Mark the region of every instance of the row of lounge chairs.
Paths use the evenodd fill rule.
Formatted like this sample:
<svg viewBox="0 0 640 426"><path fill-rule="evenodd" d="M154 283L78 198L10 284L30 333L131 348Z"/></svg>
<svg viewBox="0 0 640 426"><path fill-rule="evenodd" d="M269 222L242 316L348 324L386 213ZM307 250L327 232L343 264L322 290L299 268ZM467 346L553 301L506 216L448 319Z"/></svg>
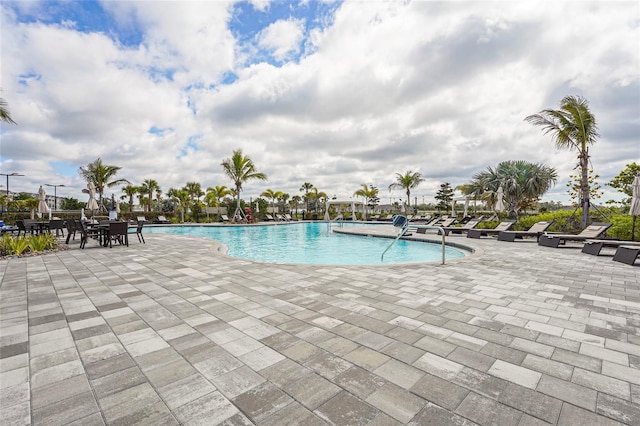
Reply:
<svg viewBox="0 0 640 426"><path fill-rule="evenodd" d="M607 239L600 239L611 226L610 223L595 222L578 234L547 233L548 228L552 225L554 221L539 221L532 225L528 230L514 231L510 229L515 223L514 219L500 222L494 229L478 229L477 225L481 222L482 218L468 220L463 226L447 226L442 223L433 222L435 226L442 226L446 235L453 233L461 234L466 233L467 238L480 238L486 236L497 236L498 241L514 242L529 237L535 237L540 246L557 248L569 242L585 242L581 252L598 256L603 248L616 248L613 260L633 265L640 254L640 242L632 242L623 240ZM426 229L417 227L417 233L426 233Z"/></svg>

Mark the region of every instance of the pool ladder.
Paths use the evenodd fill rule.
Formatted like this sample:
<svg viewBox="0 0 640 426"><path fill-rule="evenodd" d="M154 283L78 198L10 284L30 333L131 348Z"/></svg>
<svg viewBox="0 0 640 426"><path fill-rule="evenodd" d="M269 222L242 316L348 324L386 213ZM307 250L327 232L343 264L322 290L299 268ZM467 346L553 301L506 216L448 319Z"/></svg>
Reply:
<svg viewBox="0 0 640 426"><path fill-rule="evenodd" d="M445 265L445 250L446 246L445 239L445 231L442 227L438 226L420 225L411 225L412 228L419 229L437 229L442 236L442 262L441 264ZM408 230L410 226L405 226L392 242L389 245L384 251L381 256L381 261L383 261L386 253L399 239L403 237Z"/></svg>

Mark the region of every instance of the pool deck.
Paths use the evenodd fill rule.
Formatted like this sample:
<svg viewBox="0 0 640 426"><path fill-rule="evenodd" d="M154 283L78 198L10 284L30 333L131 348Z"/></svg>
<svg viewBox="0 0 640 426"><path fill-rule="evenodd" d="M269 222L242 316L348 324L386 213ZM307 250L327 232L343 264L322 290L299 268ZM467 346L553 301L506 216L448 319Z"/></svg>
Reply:
<svg viewBox="0 0 640 426"><path fill-rule="evenodd" d="M610 253L596 257L580 253L579 245L556 249L536 246L535 240L512 243L450 235L446 240L470 246L477 251L464 259L428 264L353 267L256 263L222 256L210 239L146 233L146 244L140 244L132 234L129 247L102 248L92 241L81 251L76 240L70 249L45 255L0 260L0 417L3 425L143 425L183 424L224 425L542 425L640 424L640 267L613 262Z"/></svg>

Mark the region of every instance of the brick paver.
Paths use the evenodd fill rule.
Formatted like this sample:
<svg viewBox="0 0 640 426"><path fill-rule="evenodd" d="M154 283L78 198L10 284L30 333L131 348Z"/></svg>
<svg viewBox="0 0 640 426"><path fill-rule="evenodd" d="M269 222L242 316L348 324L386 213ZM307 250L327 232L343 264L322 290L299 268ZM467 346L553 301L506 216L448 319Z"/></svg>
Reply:
<svg viewBox="0 0 640 426"><path fill-rule="evenodd" d="M211 240L149 233L145 243L103 249L90 242L83 251L73 242L68 250L44 255L0 260L0 416L3 424L97 424L419 425L640 424L640 267L613 262L610 255L595 257L581 254L578 246L555 249L536 246L535 241L511 243L451 236L447 240L474 248L474 255L448 263L345 267L264 264L223 256ZM394 231L390 226L366 229L366 235Z"/></svg>

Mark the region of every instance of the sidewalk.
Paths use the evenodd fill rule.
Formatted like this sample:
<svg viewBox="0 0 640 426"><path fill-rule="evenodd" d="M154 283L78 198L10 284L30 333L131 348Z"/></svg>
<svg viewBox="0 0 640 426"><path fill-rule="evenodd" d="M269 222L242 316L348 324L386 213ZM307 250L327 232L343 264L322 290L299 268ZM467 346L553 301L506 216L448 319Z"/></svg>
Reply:
<svg viewBox="0 0 640 426"><path fill-rule="evenodd" d="M47 255L0 260L0 417L4 425L196 424L209 425L445 425L640 424L640 267L613 262L610 256L591 257L574 248L550 249L528 242L509 243L452 236L446 239L473 246L478 252L467 258L438 264L350 267L263 264L221 256L208 239L145 233L146 245L131 241L129 247L100 248L90 241L84 251L75 245L69 250Z"/></svg>

